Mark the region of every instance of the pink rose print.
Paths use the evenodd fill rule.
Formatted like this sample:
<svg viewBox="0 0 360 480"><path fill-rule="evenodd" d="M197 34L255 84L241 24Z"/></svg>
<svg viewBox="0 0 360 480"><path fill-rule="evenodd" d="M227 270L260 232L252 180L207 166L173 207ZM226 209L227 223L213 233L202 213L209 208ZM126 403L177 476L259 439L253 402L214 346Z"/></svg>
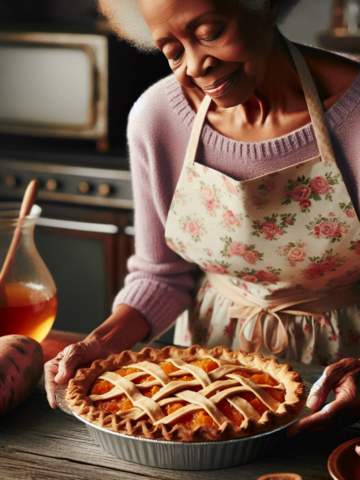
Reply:
<svg viewBox="0 0 360 480"><path fill-rule="evenodd" d="M266 183L265 181L265 190L268 192L272 191L276 186L275 182L271 181L267 181Z"/></svg>
<svg viewBox="0 0 360 480"><path fill-rule="evenodd" d="M353 218L355 217L355 213L354 210L348 209L347 211L346 209L346 214L348 218Z"/></svg>
<svg viewBox="0 0 360 480"><path fill-rule="evenodd" d="M262 281L273 283L279 280L279 278L274 275L270 272L269 271L259 270L256 274L257 278Z"/></svg>
<svg viewBox="0 0 360 480"><path fill-rule="evenodd" d="M345 345L357 346L359 343L360 338L360 334L355 331L354 331L351 329L349 329L348 334L348 341Z"/></svg>
<svg viewBox="0 0 360 480"><path fill-rule="evenodd" d="M180 195L179 190L176 190L174 196L174 198L178 198L176 199L180 198Z"/></svg>
<svg viewBox="0 0 360 480"><path fill-rule="evenodd" d="M184 223L183 227L183 231L186 233L191 235L192 236L198 236L202 234L202 231L198 223L192 220L188 220L188 221Z"/></svg>
<svg viewBox="0 0 360 480"><path fill-rule="evenodd" d="M218 202L216 202L213 200L209 201L206 201L205 204L207 210L213 217L215 208L219 208Z"/></svg>
<svg viewBox="0 0 360 480"><path fill-rule="evenodd" d="M347 234L348 232L348 227L344 225L340 225L338 229L341 234Z"/></svg>
<svg viewBox="0 0 360 480"><path fill-rule="evenodd" d="M240 223L235 216L231 210L227 210L223 215L223 220L226 226L229 227L236 226L240 227L241 226Z"/></svg>
<svg viewBox="0 0 360 480"><path fill-rule="evenodd" d="M214 193L212 187L209 185L205 185L202 190L202 193L205 200L209 202L213 200L214 198Z"/></svg>
<svg viewBox="0 0 360 480"><path fill-rule="evenodd" d="M318 266L320 266L320 270L321 272L325 272L330 271L335 269L335 261L334 259L330 259L323 262Z"/></svg>
<svg viewBox="0 0 360 480"><path fill-rule="evenodd" d="M228 257L237 256L241 257L242 256L243 256L247 249L248 248L247 245L240 241L235 241L234 243L233 241L227 249L227 253Z"/></svg>
<svg viewBox="0 0 360 480"><path fill-rule="evenodd" d="M314 229L314 237L316 238L320 238L320 228L319 226L315 226Z"/></svg>
<svg viewBox="0 0 360 480"><path fill-rule="evenodd" d="M355 245L355 251L359 256L360 254L360 241L357 241Z"/></svg>
<svg viewBox="0 0 360 480"><path fill-rule="evenodd" d="M326 179L322 176L317 176L311 181L310 185L312 190L316 193L320 195L322 194L326 194L328 191L330 186Z"/></svg>
<svg viewBox="0 0 360 480"><path fill-rule="evenodd" d="M321 236L326 238L327 237L332 237L341 236L339 233L338 225L336 223L328 222L324 221L326 222L322 222L319 226L319 231Z"/></svg>
<svg viewBox="0 0 360 480"><path fill-rule="evenodd" d="M321 273L322 273L321 265L314 262L311 262L306 269L306 274L309 278L314 279L315 279L319 278Z"/></svg>
<svg viewBox="0 0 360 480"><path fill-rule="evenodd" d="M207 263L205 262L202 267L203 269L204 270L213 273L223 274L227 274L229 273L226 267L220 265L215 263Z"/></svg>
<svg viewBox="0 0 360 480"><path fill-rule="evenodd" d="M291 247L288 253L288 258L290 262L298 262L303 261L306 255L305 251L302 249L297 247L293 247L292 249Z"/></svg>
<svg viewBox="0 0 360 480"><path fill-rule="evenodd" d="M228 178L227 178L223 175L222 177L224 181L224 185L227 190L230 194L234 194L234 195L238 196L238 193L236 189L229 180Z"/></svg>
<svg viewBox="0 0 360 480"><path fill-rule="evenodd" d="M242 277L242 280L250 283L257 283L258 279L253 275L246 275Z"/></svg>
<svg viewBox="0 0 360 480"><path fill-rule="evenodd" d="M188 183L192 183L194 177L193 176L191 173L189 173L187 179L188 179Z"/></svg>
<svg viewBox="0 0 360 480"><path fill-rule="evenodd" d="M248 263L251 264L255 264L259 257L258 252L253 250L247 250L243 255L244 260Z"/></svg>
<svg viewBox="0 0 360 480"><path fill-rule="evenodd" d="M268 239L273 239L273 237L280 233L280 230L278 226L275 222L266 222L261 225L262 232L265 234L265 238Z"/></svg>
<svg viewBox="0 0 360 480"><path fill-rule="evenodd" d="M272 284L276 283L280 281L279 275L281 274L281 269L274 269L270 271L264 270L256 270L252 268L245 267L243 271L239 272L234 271L236 275L246 282L253 283L260 283L264 286L268 286ZM244 289L246 284L244 284L243 287Z"/></svg>
<svg viewBox="0 0 360 480"><path fill-rule="evenodd" d="M237 319L233 318L229 320L231 321L230 322L229 325L228 325L224 327L223 332L226 336L233 337L235 333L236 323L237 325Z"/></svg>
<svg viewBox="0 0 360 480"><path fill-rule="evenodd" d="M299 202L303 202L303 201L308 199L311 193L311 189L306 185L302 184L297 186L291 191L291 199L294 201Z"/></svg>
<svg viewBox="0 0 360 480"><path fill-rule="evenodd" d="M304 210L308 209L312 205L310 200L305 200L300 203L300 207Z"/></svg>
<svg viewBox="0 0 360 480"><path fill-rule="evenodd" d="M329 215L329 217L335 217L335 213L334 212L330 212Z"/></svg>
<svg viewBox="0 0 360 480"><path fill-rule="evenodd" d="M253 205L257 207L258 209L263 207L264 206L268 203L266 199L256 198L255 200L254 198Z"/></svg>

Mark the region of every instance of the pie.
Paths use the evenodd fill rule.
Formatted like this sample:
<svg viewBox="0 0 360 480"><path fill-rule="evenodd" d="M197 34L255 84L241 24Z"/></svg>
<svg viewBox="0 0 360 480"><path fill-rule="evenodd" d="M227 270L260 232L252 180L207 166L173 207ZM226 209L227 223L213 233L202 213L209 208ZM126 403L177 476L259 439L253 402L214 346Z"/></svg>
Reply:
<svg viewBox="0 0 360 480"><path fill-rule="evenodd" d="M94 361L90 368L80 369L70 382L67 392L67 401L75 413L93 424L115 432L159 440L182 441L196 441L223 440L242 437L271 429L289 420L302 410L304 390L300 375L288 364L280 365L274 358L264 358L259 354L250 354L240 351L231 351L224 347L217 347L210 350L197 346L186 349L167 347L161 350L145 348L140 352L125 351L118 355L112 355L108 359Z"/></svg>

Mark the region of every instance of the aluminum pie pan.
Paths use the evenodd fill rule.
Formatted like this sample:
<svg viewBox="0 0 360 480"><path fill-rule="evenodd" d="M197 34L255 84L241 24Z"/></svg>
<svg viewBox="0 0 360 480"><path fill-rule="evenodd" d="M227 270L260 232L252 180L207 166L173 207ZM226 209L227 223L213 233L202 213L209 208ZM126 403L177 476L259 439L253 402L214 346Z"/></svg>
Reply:
<svg viewBox="0 0 360 480"><path fill-rule="evenodd" d="M92 424L72 411L66 400L66 385L58 385L55 391L55 400L60 409L66 413L72 415L85 424L93 440L104 450L114 456L123 460L148 466L158 468L178 470L205 470L227 468L249 463L261 458L269 453L271 449L285 437L285 430L298 420L311 414L312 410L306 407L296 416L288 422L277 427L270 431L263 432L255 435L230 440L201 442L177 442L148 439L140 437L135 437L111 431ZM311 384L304 382L306 398L310 392Z"/></svg>

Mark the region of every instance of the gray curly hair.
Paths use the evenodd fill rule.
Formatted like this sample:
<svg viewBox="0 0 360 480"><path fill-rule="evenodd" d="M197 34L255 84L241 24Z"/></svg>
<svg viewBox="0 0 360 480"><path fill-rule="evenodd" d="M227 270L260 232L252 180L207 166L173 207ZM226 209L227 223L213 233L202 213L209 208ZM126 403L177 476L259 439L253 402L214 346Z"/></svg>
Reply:
<svg viewBox="0 0 360 480"><path fill-rule="evenodd" d="M108 19L112 29L121 39L125 39L139 50L145 52L153 52L157 50L153 42L150 31L142 17L139 4L139 0L97 0L98 8L101 13ZM264 14L269 6L271 0L232 0L251 10L260 14ZM278 15L278 21L281 23L286 17L294 6L302 0L280 0Z"/></svg>

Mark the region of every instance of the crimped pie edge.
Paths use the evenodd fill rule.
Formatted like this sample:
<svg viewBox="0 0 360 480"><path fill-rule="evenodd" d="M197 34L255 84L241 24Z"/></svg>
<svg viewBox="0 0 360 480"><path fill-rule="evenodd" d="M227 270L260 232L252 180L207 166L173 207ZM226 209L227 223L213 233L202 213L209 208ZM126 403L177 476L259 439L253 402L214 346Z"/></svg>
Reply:
<svg viewBox="0 0 360 480"><path fill-rule="evenodd" d="M185 349L169 346L159 350L147 347L139 352L125 351L120 354L112 355L105 360L97 360L92 363L91 367L78 370L75 377L70 381L67 393L67 400L73 411L86 420L102 428L127 435L159 440L174 441L194 441L225 440L242 437L270 430L275 427L289 420L301 411L303 407L304 388L299 374L293 371L290 364L279 364L275 358L265 358L260 354L256 353L248 354L242 351L232 351L224 347L216 347L212 349L206 349L196 345ZM122 420L117 414L100 411L92 403L87 394L93 382L106 371L113 371L143 361L158 363L166 360L170 357L179 358L188 363L195 360L200 360L208 355L231 362L237 361L244 366L258 369L270 375L279 382L283 383L286 390L285 402L281 404L277 412L268 411L263 414L259 422L252 419L246 420L240 428L228 421L219 428L208 426L200 426L193 430L182 424L178 424L172 427L164 424L154 425L143 420L138 422L128 419Z"/></svg>

